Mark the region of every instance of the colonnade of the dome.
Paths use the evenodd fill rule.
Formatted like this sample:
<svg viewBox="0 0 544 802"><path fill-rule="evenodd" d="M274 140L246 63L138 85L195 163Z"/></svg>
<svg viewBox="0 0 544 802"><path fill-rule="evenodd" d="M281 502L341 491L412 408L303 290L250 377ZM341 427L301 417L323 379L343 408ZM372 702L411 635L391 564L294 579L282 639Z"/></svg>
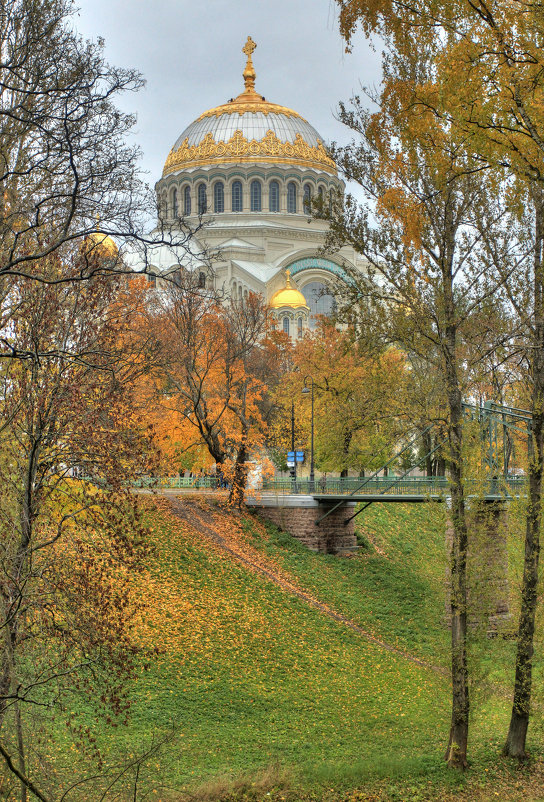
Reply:
<svg viewBox="0 0 544 802"><path fill-rule="evenodd" d="M219 174L203 175L200 171L195 174L181 173L160 182L158 187L161 212L165 220L174 220L180 217L206 214L239 213L257 212L310 215L311 201L318 198L326 205L330 205L341 186L339 181L327 175L321 175L309 172L299 176L290 171L285 174L276 169L267 175L267 171L249 171L245 174L238 169L229 174L223 171Z"/></svg>

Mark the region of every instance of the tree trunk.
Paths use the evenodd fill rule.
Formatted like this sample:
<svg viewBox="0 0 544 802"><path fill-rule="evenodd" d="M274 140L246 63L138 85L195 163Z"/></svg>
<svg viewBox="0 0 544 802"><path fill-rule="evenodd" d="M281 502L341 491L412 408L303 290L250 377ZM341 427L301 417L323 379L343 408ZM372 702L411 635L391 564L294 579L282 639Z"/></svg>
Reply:
<svg viewBox="0 0 544 802"><path fill-rule="evenodd" d="M241 509L245 504L244 495L247 479L247 448L245 435L235 461L232 484L228 502L233 508Z"/></svg>
<svg viewBox="0 0 544 802"><path fill-rule="evenodd" d="M433 473L433 461L431 453L432 447L431 436L429 432L423 434L422 440L424 453L426 456L425 462L426 466L426 473L427 477L432 477Z"/></svg>
<svg viewBox="0 0 544 802"><path fill-rule="evenodd" d="M529 435L529 491L526 527L524 567L520 615L518 631L513 707L504 753L511 757L522 759L526 757L526 740L529 723L532 686L532 661L534 649L535 620L538 600L538 576L542 499L544 414L544 320L542 251L544 230L544 212L542 199L538 198L535 203L534 311L534 337L531 363L532 383L532 430Z"/></svg>
<svg viewBox="0 0 544 802"><path fill-rule="evenodd" d="M444 757L451 767L464 769L467 764L467 755L469 716L469 697L467 651L467 578L466 573L468 536L465 511L461 464L462 427L461 416L461 396L458 390L450 400L451 428L451 485L453 540L451 554L451 593L450 597L451 629L452 716L448 746Z"/></svg>
<svg viewBox="0 0 544 802"><path fill-rule="evenodd" d="M451 563L451 591L450 595L451 637L452 713L449 740L445 755L445 759L450 767L460 769L466 768L469 724L469 695L467 649L467 558L468 536L464 498L462 460L463 426L462 415L462 395L458 376L457 321L453 283L452 262L455 244L453 227L445 241L444 261L442 261L445 323L445 340L443 344L444 371L449 413L450 481L451 492L453 539L450 559ZM451 205L448 210L451 215Z"/></svg>

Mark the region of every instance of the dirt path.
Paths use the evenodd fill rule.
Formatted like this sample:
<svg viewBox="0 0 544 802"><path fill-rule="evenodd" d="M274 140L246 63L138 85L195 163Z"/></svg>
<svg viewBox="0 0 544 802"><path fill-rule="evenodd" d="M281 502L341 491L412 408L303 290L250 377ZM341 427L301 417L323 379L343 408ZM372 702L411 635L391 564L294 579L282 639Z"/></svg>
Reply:
<svg viewBox="0 0 544 802"><path fill-rule="evenodd" d="M202 502L169 496L168 500L174 514L188 523L202 535L211 541L219 548L250 569L262 575L286 592L300 599L329 618L345 626L373 645L399 656L421 667L443 675L448 673L444 668L433 665L410 654L395 646L383 641L366 631L356 623L313 596L307 591L300 587L290 575L244 541L239 525L237 527L240 537L223 535L214 525L214 508L204 506Z"/></svg>

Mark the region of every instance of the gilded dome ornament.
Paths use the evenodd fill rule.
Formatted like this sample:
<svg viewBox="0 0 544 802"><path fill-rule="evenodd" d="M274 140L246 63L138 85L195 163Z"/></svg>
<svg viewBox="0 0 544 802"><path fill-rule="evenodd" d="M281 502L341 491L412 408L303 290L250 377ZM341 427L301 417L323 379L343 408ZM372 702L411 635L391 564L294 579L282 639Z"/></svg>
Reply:
<svg viewBox="0 0 544 802"><path fill-rule="evenodd" d="M252 60L252 55L257 46L249 35L247 41L242 51L247 55L247 62L243 74L245 85L245 94L255 94L255 84L256 74Z"/></svg>
<svg viewBox="0 0 544 802"><path fill-rule="evenodd" d="M85 252L90 253L95 250L104 258L111 259L116 259L119 255L119 251L117 246L113 239L109 236L100 231L100 218L98 213L96 219L96 229L85 237L83 248Z"/></svg>
<svg viewBox="0 0 544 802"><path fill-rule="evenodd" d="M273 131L269 130L262 139L248 141L241 130L236 130L228 141L216 142L209 131L198 145L190 146L188 137L183 141L178 149L170 152L164 167L163 176L192 167L208 166L219 162L223 164L266 161L283 164L294 164L304 167L311 167L331 173L336 175L336 166L320 141L314 146L308 144L300 133L296 133L294 142L282 142Z"/></svg>
<svg viewBox="0 0 544 802"><path fill-rule="evenodd" d="M291 285L290 274L290 269L285 270L286 283L285 287L274 293L268 305L273 309L280 309L284 308L301 309L309 310L305 297L296 287Z"/></svg>

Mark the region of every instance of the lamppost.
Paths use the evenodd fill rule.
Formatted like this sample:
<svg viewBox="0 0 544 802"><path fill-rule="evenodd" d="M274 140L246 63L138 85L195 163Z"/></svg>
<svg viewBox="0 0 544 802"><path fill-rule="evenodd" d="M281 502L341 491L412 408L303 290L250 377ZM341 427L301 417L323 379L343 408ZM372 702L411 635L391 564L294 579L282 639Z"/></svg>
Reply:
<svg viewBox="0 0 544 802"><path fill-rule="evenodd" d="M311 448L310 471L310 492L314 492L315 488L314 457L314 381L312 376L306 376L304 379L304 386L302 390L303 395L311 392ZM311 391L307 384L308 378L311 382Z"/></svg>
<svg viewBox="0 0 544 802"><path fill-rule="evenodd" d="M293 493L297 494L297 480L296 461L295 438L295 420L294 401L292 401L291 420L291 447L293 455L293 466L290 472L292 480L292 489Z"/></svg>

